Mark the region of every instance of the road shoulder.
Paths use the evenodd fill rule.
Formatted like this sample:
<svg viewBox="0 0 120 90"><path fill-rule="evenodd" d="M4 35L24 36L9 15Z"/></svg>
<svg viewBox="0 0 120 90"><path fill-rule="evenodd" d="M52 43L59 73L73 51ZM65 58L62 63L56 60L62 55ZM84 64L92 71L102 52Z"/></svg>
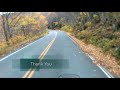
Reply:
<svg viewBox="0 0 120 90"><path fill-rule="evenodd" d="M65 32L72 40L72 41L78 45L82 51L86 53L87 54L89 54L87 55L93 57L94 61L93 59L93 63L95 63L97 65L103 66L104 67L110 72L113 74L117 75L117 77L120 77L120 67L117 63L114 57L108 54L109 55L105 55L102 50L102 49L90 44L86 44L83 40L80 40L76 38L72 35L69 33Z"/></svg>

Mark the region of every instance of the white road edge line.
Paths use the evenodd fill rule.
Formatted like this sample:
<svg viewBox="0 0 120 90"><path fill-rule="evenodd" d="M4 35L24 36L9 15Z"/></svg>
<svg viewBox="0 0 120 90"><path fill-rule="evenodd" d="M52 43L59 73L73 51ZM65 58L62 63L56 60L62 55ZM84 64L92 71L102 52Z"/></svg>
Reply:
<svg viewBox="0 0 120 90"><path fill-rule="evenodd" d="M113 78L114 78L110 73L101 66L99 65L98 67L108 76L106 77ZM95 60L92 56L87 53L85 54L88 55L91 59L92 60L94 61Z"/></svg>
<svg viewBox="0 0 120 90"><path fill-rule="evenodd" d="M89 55L89 54L84 52L88 57Z"/></svg>
<svg viewBox="0 0 120 90"><path fill-rule="evenodd" d="M101 69L104 69L104 72L105 70L107 74L110 74L108 75L112 77L110 78L114 78L113 74L112 76L111 73L104 68L105 67L99 66L103 68Z"/></svg>
<svg viewBox="0 0 120 90"><path fill-rule="evenodd" d="M108 75L111 73L108 74L100 65L98 67L103 71L108 78L115 78L111 75Z"/></svg>
<svg viewBox="0 0 120 90"><path fill-rule="evenodd" d="M95 59L87 53L86 54L83 50L83 53L90 57L90 59L94 61ZM78 45L70 36L66 34L76 45Z"/></svg>
<svg viewBox="0 0 120 90"><path fill-rule="evenodd" d="M109 72L105 72L107 71L105 70L100 66L98 66L105 74L108 78L114 78ZM87 53L84 52L85 54L91 58L91 60L96 60L94 58ZM67 36L76 44L77 43L73 41L69 36L68 34Z"/></svg>
<svg viewBox="0 0 120 90"><path fill-rule="evenodd" d="M88 55L90 58L90 59L94 61L95 60L92 56L88 54Z"/></svg>
<svg viewBox="0 0 120 90"><path fill-rule="evenodd" d="M1 61L2 61L7 58L18 52L31 45L41 39L44 39L42 38L39 39L31 43L20 49L8 55L1 59L0 60Z"/></svg>

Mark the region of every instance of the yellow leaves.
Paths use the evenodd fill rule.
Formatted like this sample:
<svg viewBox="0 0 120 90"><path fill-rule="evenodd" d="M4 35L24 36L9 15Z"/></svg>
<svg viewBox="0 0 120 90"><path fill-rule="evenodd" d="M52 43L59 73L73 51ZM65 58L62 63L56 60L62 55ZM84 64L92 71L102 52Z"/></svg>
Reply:
<svg viewBox="0 0 120 90"><path fill-rule="evenodd" d="M42 28L48 25L48 22L46 17L42 15L38 12L35 13L22 15L23 16L19 16L14 20L13 21L11 20L13 19L9 19L9 23L10 27L12 27L13 30L23 29L27 30L26 29L36 30L40 30L40 28ZM29 30L29 32L33 32L31 31ZM11 24L11 21L13 22ZM16 23L17 21L17 25ZM14 26L15 25L17 26Z"/></svg>
<svg viewBox="0 0 120 90"><path fill-rule="evenodd" d="M92 27L93 25L93 23L91 22L86 22L85 25L87 27Z"/></svg>
<svg viewBox="0 0 120 90"><path fill-rule="evenodd" d="M38 25L32 25L31 30L40 30L40 26Z"/></svg>
<svg viewBox="0 0 120 90"><path fill-rule="evenodd" d="M7 47L7 44L4 42L0 42L0 52L3 48Z"/></svg>
<svg viewBox="0 0 120 90"><path fill-rule="evenodd" d="M35 16L29 16L27 15L23 17L20 21L20 25L23 26L25 26L30 25L31 29L32 30L36 29L40 29L40 26L43 26L48 24L48 22L45 16L41 15L39 17L39 13L35 13ZM39 19L36 19L37 18Z"/></svg>
<svg viewBox="0 0 120 90"><path fill-rule="evenodd" d="M34 17L26 15L27 16L22 17L22 18L19 23L21 26L34 25L38 24L35 19Z"/></svg>
<svg viewBox="0 0 120 90"><path fill-rule="evenodd" d="M58 24L58 22L54 22L55 26L59 25Z"/></svg>
<svg viewBox="0 0 120 90"><path fill-rule="evenodd" d="M45 21L45 25L48 25L48 21Z"/></svg>
<svg viewBox="0 0 120 90"><path fill-rule="evenodd" d="M61 28L61 29L71 33L73 32L73 27L69 25L66 25Z"/></svg>
<svg viewBox="0 0 120 90"><path fill-rule="evenodd" d="M80 12L80 16L86 16L86 12Z"/></svg>
<svg viewBox="0 0 120 90"><path fill-rule="evenodd" d="M5 41L4 42L0 42L0 55L3 55L6 51L7 45Z"/></svg>
<svg viewBox="0 0 120 90"><path fill-rule="evenodd" d="M17 35L19 36L12 37L10 40L10 44L13 45L23 41L24 39L25 41L25 36L21 35Z"/></svg>
<svg viewBox="0 0 120 90"><path fill-rule="evenodd" d="M23 21L22 21L21 25L24 26L28 24L25 20Z"/></svg>

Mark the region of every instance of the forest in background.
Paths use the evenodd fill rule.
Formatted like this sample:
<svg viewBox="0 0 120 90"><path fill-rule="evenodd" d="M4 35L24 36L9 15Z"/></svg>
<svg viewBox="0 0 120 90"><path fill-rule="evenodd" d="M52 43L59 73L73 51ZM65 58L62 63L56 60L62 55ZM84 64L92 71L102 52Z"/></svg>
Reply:
<svg viewBox="0 0 120 90"><path fill-rule="evenodd" d="M101 48L105 54L109 53L113 56L116 57L116 60L120 61L120 13L118 12L19 12L13 13L7 12L3 12L0 17L0 53L1 55L7 51L8 51L8 47L18 46L22 43L28 42L32 40L34 40L38 38L42 35L46 33L48 31L45 29L53 29L55 30L60 29L62 30L70 33L77 38L89 44L91 44Z"/></svg>
<svg viewBox="0 0 120 90"><path fill-rule="evenodd" d="M55 20L51 23L49 23L49 26L52 26L53 29L60 29L70 33L77 38L81 40L84 40L85 43L94 45L98 47L102 48L104 54L110 54L115 57L119 64L120 64L120 12L63 12L62 15L63 15L62 18L58 12L55 14L59 16L58 17L53 19Z"/></svg>

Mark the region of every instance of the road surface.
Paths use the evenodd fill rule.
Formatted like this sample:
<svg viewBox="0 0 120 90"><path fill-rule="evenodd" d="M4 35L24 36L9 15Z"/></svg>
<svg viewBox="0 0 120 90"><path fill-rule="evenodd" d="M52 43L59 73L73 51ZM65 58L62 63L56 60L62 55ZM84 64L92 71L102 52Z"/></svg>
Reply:
<svg viewBox="0 0 120 90"><path fill-rule="evenodd" d="M96 65L92 62L93 58L88 55L81 50L70 38L67 34L62 31L56 31L50 30L49 34L41 38L26 46L4 57L0 59L0 78L60 78L71 78L71 77L75 78L79 77L80 78L113 78L115 77L106 70L106 69L101 66L98 66ZM66 63L65 61L64 65L68 65L68 67L66 68L54 68L56 67L52 68L54 69L46 68L35 70L35 67L34 69L22 70L18 67L20 67L20 59L38 59L38 57L41 61L46 59L49 60L63 60L63 63L65 59L68 62Z"/></svg>

